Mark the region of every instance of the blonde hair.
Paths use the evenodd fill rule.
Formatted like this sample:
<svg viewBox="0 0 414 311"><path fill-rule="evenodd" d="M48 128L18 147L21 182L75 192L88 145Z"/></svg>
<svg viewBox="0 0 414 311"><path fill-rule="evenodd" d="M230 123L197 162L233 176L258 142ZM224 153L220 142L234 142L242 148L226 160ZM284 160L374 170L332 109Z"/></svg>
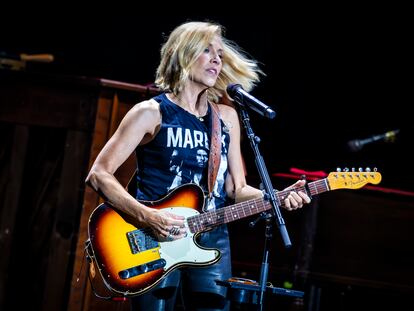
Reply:
<svg viewBox="0 0 414 311"><path fill-rule="evenodd" d="M257 61L248 57L244 51L233 42L223 37L224 28L221 25L209 22L187 22L179 26L173 30L164 44L161 49L161 60L156 72L156 78L155 83L161 90L173 92L176 95L181 92L184 85L190 77L190 73L191 67L216 35L222 39L223 47L222 69L217 79L215 86L207 90L208 97L209 101L218 102L222 96L228 97L226 91L227 85L231 83L236 83L241 84L246 91L250 91L259 80L259 74L264 74L258 66Z"/></svg>

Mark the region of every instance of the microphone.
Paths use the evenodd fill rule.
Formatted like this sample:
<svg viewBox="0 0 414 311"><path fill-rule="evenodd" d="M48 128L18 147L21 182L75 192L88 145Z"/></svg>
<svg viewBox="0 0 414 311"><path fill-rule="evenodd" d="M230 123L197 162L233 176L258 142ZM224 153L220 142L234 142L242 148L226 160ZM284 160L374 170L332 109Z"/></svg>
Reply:
<svg viewBox="0 0 414 311"><path fill-rule="evenodd" d="M363 139L356 139L348 141L348 146L350 150L354 152L357 151L361 150L365 145L370 144L377 141L386 141L386 142L390 141L394 141L396 135L401 131L398 129L395 130L389 131L385 133L377 135L373 135L367 138Z"/></svg>
<svg viewBox="0 0 414 311"><path fill-rule="evenodd" d="M274 118L276 114L274 110L273 110L268 106L245 91L240 84L229 84L227 88L227 92L234 101L243 106L247 106L261 115L270 119Z"/></svg>

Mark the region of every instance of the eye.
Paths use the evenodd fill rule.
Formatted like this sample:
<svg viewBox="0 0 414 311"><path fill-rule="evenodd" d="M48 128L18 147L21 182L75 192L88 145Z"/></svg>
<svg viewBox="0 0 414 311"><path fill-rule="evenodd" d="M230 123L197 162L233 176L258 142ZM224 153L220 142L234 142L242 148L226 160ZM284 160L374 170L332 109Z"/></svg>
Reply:
<svg viewBox="0 0 414 311"><path fill-rule="evenodd" d="M210 48L208 47L207 47L204 49L204 53L209 53L210 52Z"/></svg>

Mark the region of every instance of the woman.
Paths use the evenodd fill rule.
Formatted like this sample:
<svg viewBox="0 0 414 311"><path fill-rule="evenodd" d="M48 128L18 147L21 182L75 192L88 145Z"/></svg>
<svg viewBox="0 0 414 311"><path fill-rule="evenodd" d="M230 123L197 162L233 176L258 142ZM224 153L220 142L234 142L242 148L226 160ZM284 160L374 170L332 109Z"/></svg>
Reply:
<svg viewBox="0 0 414 311"><path fill-rule="evenodd" d="M249 59L237 46L223 37L221 25L207 22L187 22L177 27L171 34L161 50L161 59L156 76L156 84L164 92L152 99L136 104L126 115L117 130L99 154L89 173L86 182L102 195L114 207L132 216L140 226L150 227L160 241L172 241L183 238L188 233L184 217L158 209L153 209L142 204L138 200L156 200L164 196L169 190L186 183L196 183L208 194L208 162L203 158L210 153L211 117L215 110L220 117L221 135L221 158L214 189L206 201L205 209L217 209L223 207L228 200L242 201L263 196L262 191L246 184L240 147L240 127L237 111L229 105L214 105L222 99L229 99L225 90L229 83L240 83L247 92L258 82L261 71L254 60ZM225 288L216 284L215 279L225 280L231 277L231 268L230 250L227 227L222 225L200 235L198 243L203 247L218 248L223 256L216 264L203 268L184 268L175 270L150 291L133 299L133 307L139 307L143 310L173 310L177 293L181 289L183 303L190 309L205 308L223 310L229 307L225 299ZM138 157L137 198L132 197L114 177L115 172L134 150ZM299 208L311 201L304 192L292 192L285 200L286 209L291 210ZM299 181L291 187L303 186L303 181Z"/></svg>

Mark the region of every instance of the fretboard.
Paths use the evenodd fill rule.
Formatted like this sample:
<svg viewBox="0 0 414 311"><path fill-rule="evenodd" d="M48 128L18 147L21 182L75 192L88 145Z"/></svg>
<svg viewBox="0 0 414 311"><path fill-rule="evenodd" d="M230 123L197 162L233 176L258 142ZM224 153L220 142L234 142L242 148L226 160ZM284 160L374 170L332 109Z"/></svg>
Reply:
<svg viewBox="0 0 414 311"><path fill-rule="evenodd" d="M188 226L191 232L194 233L206 230L216 226L234 221L269 210L272 207L270 202L262 198L257 198L235 204L189 217L187 220ZM303 187L299 187L292 190L277 191L275 194L278 205L282 207L285 205L285 198L293 191L297 192L300 191L308 192L312 196L325 192L330 190L328 185L327 178L308 183L308 191Z"/></svg>

